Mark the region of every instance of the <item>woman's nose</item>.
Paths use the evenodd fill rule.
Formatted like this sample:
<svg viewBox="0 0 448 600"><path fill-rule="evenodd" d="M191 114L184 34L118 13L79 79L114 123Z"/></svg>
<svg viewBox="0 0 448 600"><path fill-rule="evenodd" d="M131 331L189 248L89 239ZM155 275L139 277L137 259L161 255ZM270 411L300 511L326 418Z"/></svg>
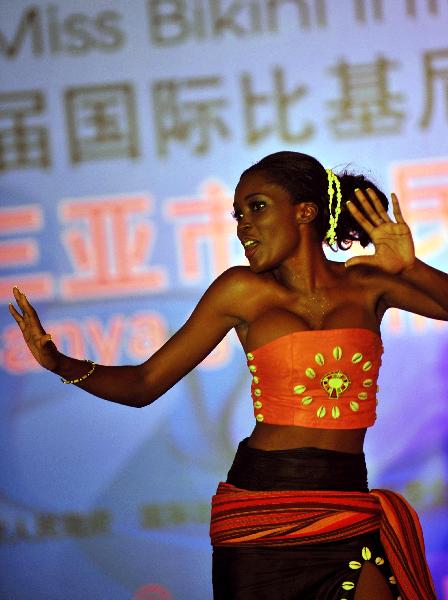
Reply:
<svg viewBox="0 0 448 600"><path fill-rule="evenodd" d="M240 220L238 224L238 229L245 230L251 227L250 219L249 219L247 215L242 215Z"/></svg>

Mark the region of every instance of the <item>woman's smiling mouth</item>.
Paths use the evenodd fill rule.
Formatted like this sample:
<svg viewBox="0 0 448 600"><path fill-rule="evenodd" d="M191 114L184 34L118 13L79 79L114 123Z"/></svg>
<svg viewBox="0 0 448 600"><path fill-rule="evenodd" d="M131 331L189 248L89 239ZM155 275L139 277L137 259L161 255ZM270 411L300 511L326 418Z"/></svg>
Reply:
<svg viewBox="0 0 448 600"><path fill-rule="evenodd" d="M245 250L245 254L246 258L250 258L255 252L258 246L259 246L259 242L256 240L250 239L248 239L242 242Z"/></svg>

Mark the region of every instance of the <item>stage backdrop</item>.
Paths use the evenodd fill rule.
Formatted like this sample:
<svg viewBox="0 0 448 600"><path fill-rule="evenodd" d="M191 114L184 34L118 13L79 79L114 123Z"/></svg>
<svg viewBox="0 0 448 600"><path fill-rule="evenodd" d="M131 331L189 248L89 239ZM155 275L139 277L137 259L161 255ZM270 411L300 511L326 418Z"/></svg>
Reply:
<svg viewBox="0 0 448 600"><path fill-rule="evenodd" d="M91 397L34 365L7 310L12 284L18 284L35 304L58 346L69 354L107 364L134 364L144 361L182 324L209 283L228 266L245 263L230 214L233 190L241 171L262 156L281 149L299 150L317 156L326 167L363 170L388 192L396 191L416 238L418 257L445 271L448 267L448 4L443 0L94 0L86 1L1 0L0 39L1 309L0 318L1 402L0 597L10 600L150 599L203 600L210 598L209 502L218 480L225 477L238 441L251 432L253 421L245 356L231 333L197 369L152 406L137 411ZM448 598L447 409L448 336L446 324L392 311L383 322L385 352L380 383L378 423L366 438L371 487L389 487L403 493L419 510L440 599Z"/></svg>

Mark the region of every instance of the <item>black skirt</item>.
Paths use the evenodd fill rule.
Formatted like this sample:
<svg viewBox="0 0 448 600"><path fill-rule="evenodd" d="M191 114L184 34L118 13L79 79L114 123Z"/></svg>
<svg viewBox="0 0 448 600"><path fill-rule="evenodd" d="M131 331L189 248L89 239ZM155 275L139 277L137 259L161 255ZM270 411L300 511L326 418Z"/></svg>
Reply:
<svg viewBox="0 0 448 600"><path fill-rule="evenodd" d="M349 566L354 560L363 564L367 548L378 566L388 581L392 574L379 539L379 533L375 532L337 542L312 544L283 547L213 547L213 588L215 600L352 600L361 569L354 569ZM368 492L367 472L364 454L356 454L313 448L265 451L248 447L247 438L240 443L226 481L239 488L258 491L285 490L331 490Z"/></svg>

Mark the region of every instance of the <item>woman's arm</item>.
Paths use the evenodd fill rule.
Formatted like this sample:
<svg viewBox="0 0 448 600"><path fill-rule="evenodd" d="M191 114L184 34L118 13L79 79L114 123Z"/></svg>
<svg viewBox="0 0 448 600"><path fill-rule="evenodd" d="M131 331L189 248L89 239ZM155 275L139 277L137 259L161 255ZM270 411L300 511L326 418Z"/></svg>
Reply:
<svg viewBox="0 0 448 600"><path fill-rule="evenodd" d="M400 274L401 279L412 284L415 288L428 295L437 302L446 313L445 320L448 319L448 274L432 267L417 258L413 265L403 270Z"/></svg>
<svg viewBox="0 0 448 600"><path fill-rule="evenodd" d="M144 363L134 366L105 366L97 365L92 375L75 385L98 397L118 403L134 407L142 407L148 405L162 395L204 359L223 338L229 330L242 322L240 310L244 303L242 299L246 293L246 269L242 267L233 267L217 278L204 294L186 323L154 354ZM26 343L39 364L67 380L79 379L91 369L91 364L84 361L68 357L60 353L42 326L36 312L22 292L14 287L13 293L19 309L10 304L10 311L20 328Z"/></svg>
<svg viewBox="0 0 448 600"><path fill-rule="evenodd" d="M429 294L418 287L414 286L413 283L400 276L392 275L373 269L368 268L364 270L363 279L371 289L377 290L377 314L381 319L388 308L396 308L430 318L439 320L448 321L448 310L433 298L433 294Z"/></svg>

